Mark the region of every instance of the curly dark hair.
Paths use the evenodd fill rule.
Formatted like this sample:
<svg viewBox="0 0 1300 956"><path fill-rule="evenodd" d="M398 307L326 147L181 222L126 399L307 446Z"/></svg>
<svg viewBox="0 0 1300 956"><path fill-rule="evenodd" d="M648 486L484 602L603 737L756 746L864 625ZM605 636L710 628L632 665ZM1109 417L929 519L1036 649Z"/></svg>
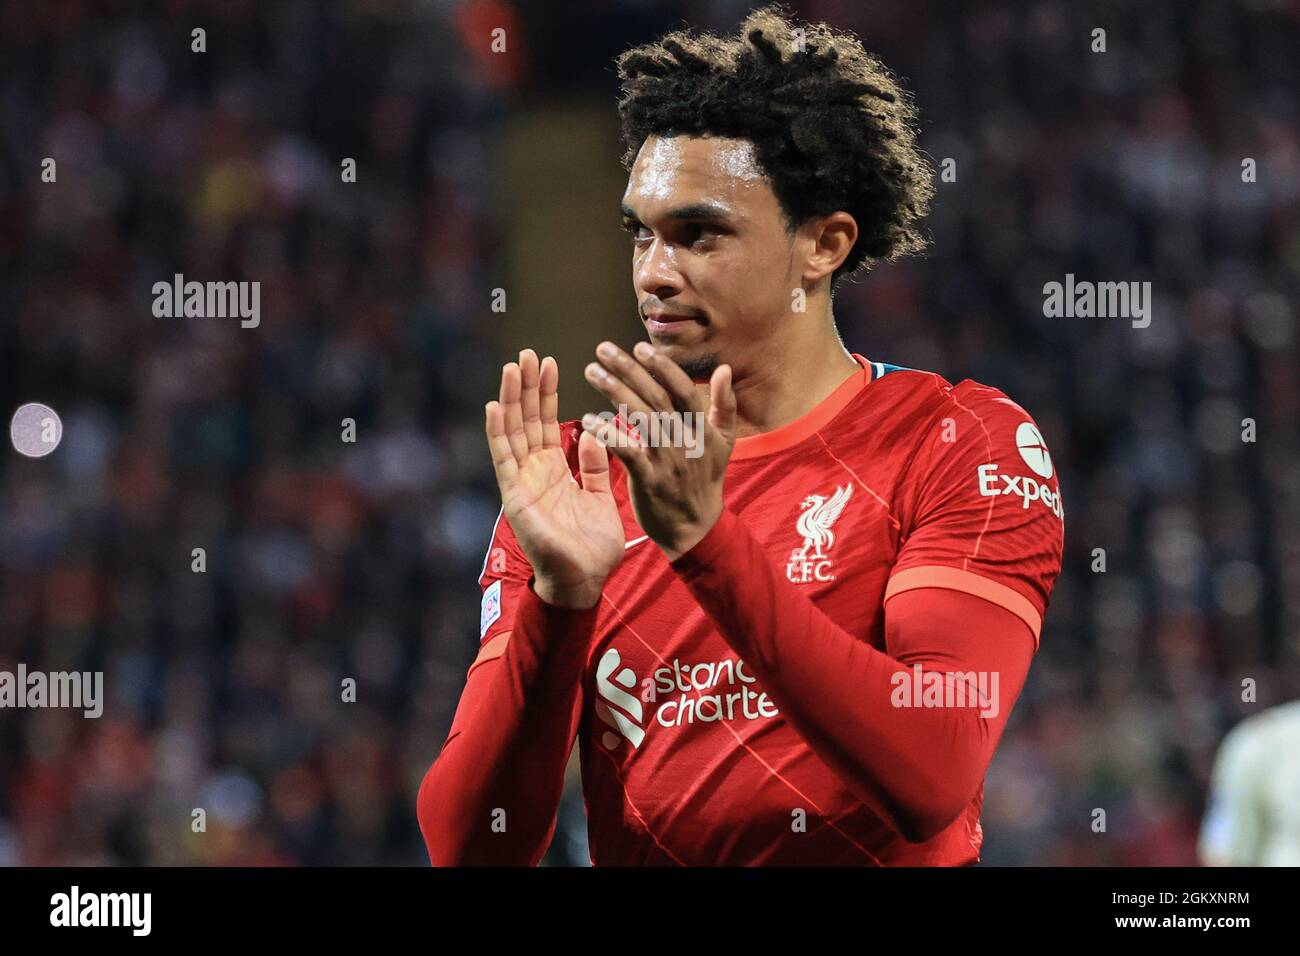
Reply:
<svg viewBox="0 0 1300 956"><path fill-rule="evenodd" d="M879 60L865 51L857 36L822 25L797 25L779 3L752 12L732 39L683 29L621 54L616 61L623 88L618 105L626 151L621 162L629 169L647 136L716 136L749 140L783 210L789 231L815 217L843 209L856 219L860 235L832 282L866 264L918 251L927 244L919 228L933 193L933 170L915 144L914 111L909 97Z"/></svg>

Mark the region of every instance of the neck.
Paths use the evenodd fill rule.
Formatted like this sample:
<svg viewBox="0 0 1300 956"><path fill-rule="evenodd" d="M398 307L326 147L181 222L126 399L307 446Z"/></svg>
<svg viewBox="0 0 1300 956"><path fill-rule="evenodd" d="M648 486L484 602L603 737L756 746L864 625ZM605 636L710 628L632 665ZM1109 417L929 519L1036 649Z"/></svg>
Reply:
<svg viewBox="0 0 1300 956"><path fill-rule="evenodd" d="M791 324L790 334L769 342L754 352L754 358L733 365L733 385L737 401L737 437L747 437L779 428L802 417L823 401L842 383L861 368L840 340L828 304L822 320Z"/></svg>

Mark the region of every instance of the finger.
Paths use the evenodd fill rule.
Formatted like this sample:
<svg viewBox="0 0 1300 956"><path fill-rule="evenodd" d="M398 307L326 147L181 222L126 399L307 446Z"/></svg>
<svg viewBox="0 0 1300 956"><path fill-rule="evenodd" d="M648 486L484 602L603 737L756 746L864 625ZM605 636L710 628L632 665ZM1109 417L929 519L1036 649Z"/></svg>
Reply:
<svg viewBox="0 0 1300 956"><path fill-rule="evenodd" d="M646 448L636 437L636 432L621 433L613 421L604 419L597 415L588 412L581 420L585 435L590 435L601 444L603 450L613 453L624 465L630 474L639 479L646 475L650 466Z"/></svg>
<svg viewBox="0 0 1300 956"><path fill-rule="evenodd" d="M521 411L524 434L529 450L537 450L543 446L543 430L540 415L540 397L539 392L540 374L538 357L535 351L530 348L520 352L519 363L521 374Z"/></svg>
<svg viewBox="0 0 1300 956"><path fill-rule="evenodd" d="M672 411L673 406L669 395L642 364L611 342L601 342L596 351L599 363L613 375L634 392L642 401L644 406L651 410Z"/></svg>
<svg viewBox="0 0 1300 956"><path fill-rule="evenodd" d="M540 419L543 432L543 448L562 448L562 436L558 418L558 366L554 358L548 356L541 362L539 385L539 401Z"/></svg>
<svg viewBox="0 0 1300 956"><path fill-rule="evenodd" d="M583 489L591 492L608 494L611 490L608 451L591 432L584 431L579 435L578 454L579 472Z"/></svg>
<svg viewBox="0 0 1300 956"><path fill-rule="evenodd" d="M661 350L647 342L639 342L634 348L634 353L638 362L653 374L667 394L671 403L670 407L680 411L702 411L700 397L694 383L686 373L670 358Z"/></svg>
<svg viewBox="0 0 1300 956"><path fill-rule="evenodd" d="M528 444L523 427L521 399L521 372L518 364L512 362L503 366L499 400L503 408L504 422L504 431L517 462L522 465L528 454Z"/></svg>
<svg viewBox="0 0 1300 956"><path fill-rule="evenodd" d="M490 453L499 487L503 490L508 482L512 481L518 473L518 464L505 431L504 410L498 401L487 402L485 409L485 430Z"/></svg>
<svg viewBox="0 0 1300 956"><path fill-rule="evenodd" d="M648 419L657 413L648 407L644 400L623 381L599 362L591 362L584 368L584 375L588 382L605 396L621 415L626 409L625 418L638 411Z"/></svg>
<svg viewBox="0 0 1300 956"><path fill-rule="evenodd" d="M732 370L729 365L722 365L715 369L710 381L710 408L708 418L709 424L723 434L730 443L735 433L737 414L737 403L732 383Z"/></svg>

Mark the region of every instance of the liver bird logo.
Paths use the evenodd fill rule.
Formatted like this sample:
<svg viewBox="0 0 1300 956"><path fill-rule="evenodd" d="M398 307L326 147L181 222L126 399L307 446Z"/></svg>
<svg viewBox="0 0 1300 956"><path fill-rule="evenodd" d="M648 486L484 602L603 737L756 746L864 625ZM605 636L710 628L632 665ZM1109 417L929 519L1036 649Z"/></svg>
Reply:
<svg viewBox="0 0 1300 956"><path fill-rule="evenodd" d="M791 556L792 560L822 558L835 542L835 536L832 527L840 516L853 492L853 485L850 483L842 487L838 487L830 497L814 494L807 496L801 504L802 513L797 520L797 530L804 540L802 547L795 549Z"/></svg>

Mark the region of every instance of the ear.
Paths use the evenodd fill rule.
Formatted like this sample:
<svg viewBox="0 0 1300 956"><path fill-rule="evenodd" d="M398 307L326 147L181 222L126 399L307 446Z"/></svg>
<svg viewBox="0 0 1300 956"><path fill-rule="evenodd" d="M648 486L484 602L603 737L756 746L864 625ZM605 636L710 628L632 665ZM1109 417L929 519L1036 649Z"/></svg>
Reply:
<svg viewBox="0 0 1300 956"><path fill-rule="evenodd" d="M805 282L814 284L831 275L847 259L858 238L858 228L855 220L848 212L837 211L805 223L806 237L812 249L805 263L802 276Z"/></svg>

